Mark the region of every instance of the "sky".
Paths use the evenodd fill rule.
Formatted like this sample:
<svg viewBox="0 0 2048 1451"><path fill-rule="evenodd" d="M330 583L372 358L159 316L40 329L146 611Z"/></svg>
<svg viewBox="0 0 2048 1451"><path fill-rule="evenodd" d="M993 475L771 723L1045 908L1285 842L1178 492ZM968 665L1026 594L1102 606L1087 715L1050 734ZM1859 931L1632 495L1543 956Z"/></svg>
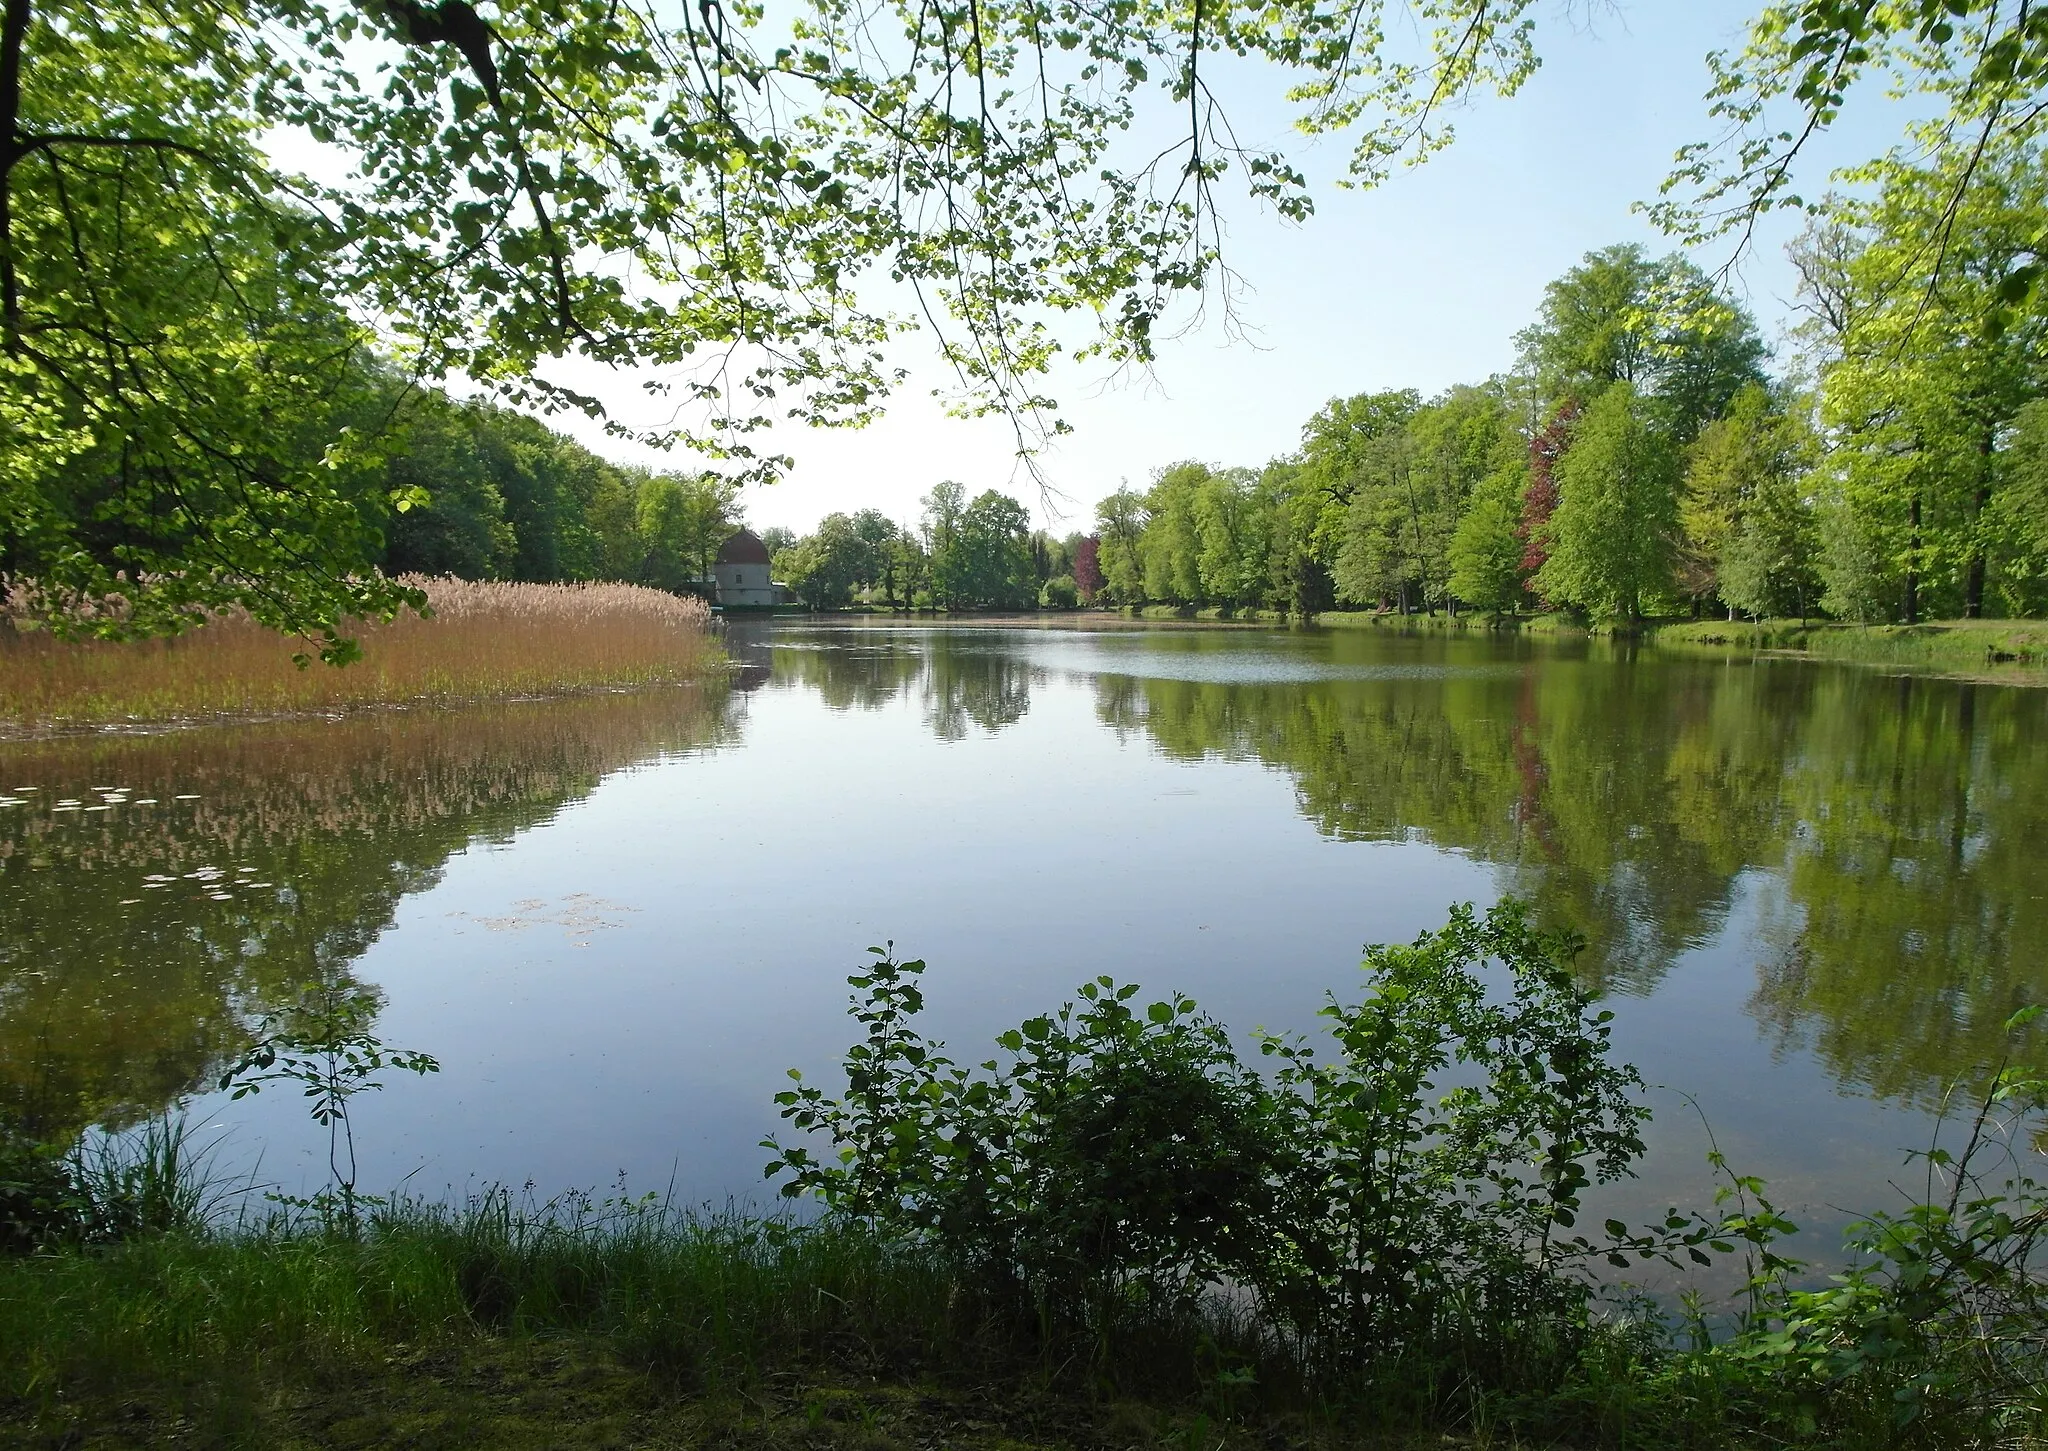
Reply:
<svg viewBox="0 0 2048 1451"><path fill-rule="evenodd" d="M920 498L943 478L1020 497L1056 533L1089 528L1095 501L1127 482L1142 488L1156 469L1183 459L1256 466L1295 448L1305 420L1331 397L1409 386L1427 395L1508 369L1515 357L1513 335L1536 315L1545 285L1591 250L1622 241L1670 252L1671 242L1631 208L1654 195L1680 145L1708 136L1706 53L1739 44L1758 0L1638 0L1564 18L1563 6L1545 10L1540 42L1544 65L1512 100L1485 99L1459 115L1454 146L1372 191L1345 191L1328 184L1349 153L1343 141L1289 137L1284 110L1252 98L1232 108L1242 136L1280 144L1316 181L1317 216L1296 226L1244 202L1228 213L1227 261L1247 283L1238 311L1249 336L1229 338L1219 321L1162 345L1151 377L1114 381L1100 365L1059 367L1047 386L1073 430L1039 457L1045 491L1019 465L1007 422L950 418L930 392L951 380L924 339L912 338L900 357L912 371L883 420L858 431L782 427L767 438L767 451L791 454L796 465L780 482L748 489L747 523L809 531L823 514L875 506L901 522L917 518ZM1872 158L1897 141L1905 117L1881 94L1855 98L1843 124L1809 153L1800 181L1809 196L1832 167ZM1735 280L1768 337L1777 340L1790 318L1794 278L1782 252L1797 223L1783 214L1767 222ZM575 374L627 424L656 422L631 371ZM673 467L680 461L607 439L597 427L551 419L610 457ZM1727 262L1731 245L1695 254L1710 269Z"/></svg>

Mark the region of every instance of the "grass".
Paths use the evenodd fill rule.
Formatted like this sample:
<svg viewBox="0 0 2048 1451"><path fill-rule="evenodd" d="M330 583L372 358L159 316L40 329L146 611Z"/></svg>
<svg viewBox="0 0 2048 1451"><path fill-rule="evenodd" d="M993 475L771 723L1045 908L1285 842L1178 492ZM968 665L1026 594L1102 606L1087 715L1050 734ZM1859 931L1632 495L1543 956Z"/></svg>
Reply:
<svg viewBox="0 0 2048 1451"><path fill-rule="evenodd" d="M1317 626L1343 629L1380 628L1412 633L1452 631L1507 632L1547 635L1584 635L1590 633L1587 627L1562 616L1547 614L1532 614L1503 617L1474 610L1465 610L1454 617L1444 610L1433 614L1417 613L1404 616L1394 612L1356 611L1334 611L1319 613L1316 617Z"/></svg>
<svg viewBox="0 0 2048 1451"><path fill-rule="evenodd" d="M1286 612L1249 606L1205 606L1146 605L1135 607L1129 612L1135 618L1151 620L1193 620L1219 622L1286 622L1291 618Z"/></svg>
<svg viewBox="0 0 2048 1451"><path fill-rule="evenodd" d="M225 615L175 639L137 642L61 641L45 633L0 625L0 729L27 732L70 727L328 711L379 704L480 700L679 682L699 677L719 659L704 603L625 583L548 585L411 578L427 592L431 614L353 624L364 658L343 668L293 662L304 643L276 635L241 614Z"/></svg>
<svg viewBox="0 0 2048 1451"><path fill-rule="evenodd" d="M1798 653L1820 659L1950 673L2019 678L2048 666L2048 620L1950 620L1911 625L1862 625L1825 621L1653 620L1644 622L1641 634L1662 647ZM1534 635L1580 635L1609 633L1611 626L1589 626L1560 615L1540 614L1503 618L1477 613L1418 615L1350 611L1319 614L1317 625L1336 628L1377 628L1402 632L1503 631Z"/></svg>
<svg viewBox="0 0 2048 1451"><path fill-rule="evenodd" d="M1683 622L1661 626L1655 635L1659 644L1726 648L1749 651L1791 651L1834 660L1960 672L1979 672L2000 667L2048 667L2048 620L1953 620L1910 625L1869 625L1775 620L1755 623L1719 621Z"/></svg>
<svg viewBox="0 0 2048 1451"><path fill-rule="evenodd" d="M1622 1317L1564 1338L1540 1327L1462 1326L1481 1355L1460 1357L1457 1331L1430 1360L1380 1367L1371 1381L1320 1382L1242 1307L1215 1304L1196 1321L1131 1322L1109 1339L1065 1336L980 1301L932 1254L840 1221L809 1226L679 1214L652 1203L570 1198L535 1207L500 1191L459 1206L384 1205L354 1234L301 1212L212 1227L188 1207L112 1243L0 1259L0 1444L28 1447L470 1447L731 1446L879 1451L946 1446L992 1451L1414 1447L1739 1447L1791 1440L1838 1447L1946 1446L1940 1434L1897 1425L1885 1383L1821 1408L1824 1435L1797 1435L1806 1408L1768 1384L1771 1372L1673 1346L1654 1322Z"/></svg>
<svg viewBox="0 0 2048 1451"><path fill-rule="evenodd" d="M807 1229L576 1200L535 1215L494 1193L457 1210L416 1205L385 1211L356 1237L282 1219L222 1232L189 1227L109 1246L0 1261L0 1443L28 1446L533 1446L984 1447L1015 1451L1075 1446L1254 1447L1288 1426L1300 1447L1408 1445L1400 1432L1352 1432L1301 1410L1251 1417L1203 1392L1203 1347L1191 1338L1176 1357L1125 1355L1116 1381L1037 1346L1029 1329L978 1314L933 1260L848 1226Z"/></svg>

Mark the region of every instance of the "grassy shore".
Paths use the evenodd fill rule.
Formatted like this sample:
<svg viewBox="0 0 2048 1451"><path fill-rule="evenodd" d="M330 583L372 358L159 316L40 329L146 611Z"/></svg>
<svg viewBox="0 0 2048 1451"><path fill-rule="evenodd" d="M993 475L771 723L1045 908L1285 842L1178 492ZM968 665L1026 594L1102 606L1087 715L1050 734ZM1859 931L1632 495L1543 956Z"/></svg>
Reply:
<svg viewBox="0 0 2048 1451"><path fill-rule="evenodd" d="M241 615L225 616L174 639L136 642L63 641L0 623L0 730L29 731L70 727L337 710L374 704L491 699L678 682L698 677L720 659L703 602L624 583L549 585L414 579L428 593L429 616L403 613L391 621L354 624L363 658L343 668L293 662L304 643L276 635Z"/></svg>
<svg viewBox="0 0 2048 1451"><path fill-rule="evenodd" d="M1245 606L1201 607L1165 605L1147 605L1134 608L1130 613L1136 618L1150 620L1190 620L1233 623L1285 623L1289 618L1286 612Z"/></svg>
<svg viewBox="0 0 2048 1451"><path fill-rule="evenodd" d="M355 1235L305 1222L213 1232L187 1227L107 1247L0 1260L0 1443L29 1447L196 1446L442 1447L701 1446L898 1448L1249 1447L1285 1442L1302 1448L1446 1445L1441 1429L1335 1419L1295 1396L1261 1407L1252 1372L1218 1378L1219 1369L1253 1363L1224 1326L1186 1327L1118 1346L1106 1361L976 1307L934 1259L846 1225L813 1228L671 1215L645 1206L590 1205L524 1216L497 1194L458 1211L415 1206L380 1214Z"/></svg>
<svg viewBox="0 0 2048 1451"><path fill-rule="evenodd" d="M1354 611L1320 612L1315 618L1318 627L1341 629L1380 629L1405 632L1505 632L1548 635L1568 634L1583 635L1590 633L1585 627L1563 617L1548 615L1500 617L1469 610L1452 617L1449 613L1400 615L1392 612Z"/></svg>
<svg viewBox="0 0 2048 1451"><path fill-rule="evenodd" d="M1276 1338L1223 1307L1198 1322L1131 1323L1110 1340L1068 1337L981 1303L933 1256L843 1224L803 1228L582 1203L569 1214L521 1215L499 1194L457 1211L416 1206L377 1214L355 1234L304 1222L218 1232L185 1227L116 1244L0 1260L0 1444L28 1447L717 1447L1109 1451L1553 1446L1728 1448L1788 1444L1851 1448L2038 1444L2024 1426L2009 1440L1949 1441L1940 1425L1899 1425L1889 1381L1816 1399L1773 1369L1671 1344L1646 1321L1615 1319L1562 1342L1552 1329L1490 1326L1467 1357L1452 1342L1429 1360L1353 1381L1315 1380Z"/></svg>
<svg viewBox="0 0 2048 1451"><path fill-rule="evenodd" d="M2048 620L1949 620L1910 625L1862 625L1823 621L1649 620L1640 627L1641 638L1663 647L1804 654L1818 659L1964 674L2022 675L2048 667ZM1319 626L1342 629L1378 629L1400 632L1485 632L1559 636L1616 634L1611 626L1589 626L1561 616L1544 614L1502 618L1476 613L1403 616L1371 612L1327 612L1316 617Z"/></svg>
<svg viewBox="0 0 2048 1451"><path fill-rule="evenodd" d="M2048 620L1952 620L1913 625L1860 625L1785 620L1755 623L1710 621L1661 625L1654 636L1659 644L1723 648L1741 651L1788 651L1833 660L1959 672L1979 672L2014 667L2037 669L2048 665Z"/></svg>
<svg viewBox="0 0 2048 1451"><path fill-rule="evenodd" d="M1280 1066L1261 1074L1187 998L1144 1004L1106 975L994 1041L1003 1055L972 1076L917 1030L925 965L876 948L855 975L843 1101L798 1074L776 1099L797 1143L771 1141L777 1178L824 1209L811 1223L680 1213L652 1199L481 1195L458 1205L363 1199L336 1159L333 1185L307 1201L217 1194L174 1123L63 1145L0 1121L0 1443L30 1447L718 1447L1013 1451L1344 1451L1394 1447L1742 1448L1795 1445L1869 1451L2042 1446L2048 1438L2048 1210L2030 1169L2048 1082L2013 1066L1956 1104L1959 1131L1925 1154L1928 1196L1850 1227L1851 1262L1828 1282L1771 1248L1793 1230L1756 1181L1711 1160L1720 1178L1713 1212L1579 1228L1580 1189L1625 1173L1644 1149L1639 1074L1609 1060L1611 1016L1571 974L1572 942L1538 933L1512 899L1404 944L1369 947L1363 997L1331 1008L1327 1048L1268 1038ZM226 1076L298 1083L337 1116L379 1066L410 1067L315 991ZM1727 1303L1656 1304L1603 1272L1718 1263L1745 1287ZM1454 1062L1469 1081L1446 1096L1436 1080ZM1510 985L1488 996L1489 963Z"/></svg>

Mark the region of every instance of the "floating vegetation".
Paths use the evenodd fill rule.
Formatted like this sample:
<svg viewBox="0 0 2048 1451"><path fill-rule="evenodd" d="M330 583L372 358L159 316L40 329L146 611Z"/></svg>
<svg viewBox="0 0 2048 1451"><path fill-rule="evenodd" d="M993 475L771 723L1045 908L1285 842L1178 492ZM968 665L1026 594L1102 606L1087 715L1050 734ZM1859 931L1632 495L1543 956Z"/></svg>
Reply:
<svg viewBox="0 0 2048 1451"><path fill-rule="evenodd" d="M293 995L316 952L349 961L388 923L397 903L449 855L480 835L495 839L540 822L624 766L719 739L721 695L662 691L490 704L460 710L354 714L344 719L283 721L222 731L82 734L0 743L3 778L43 784L40 795L8 794L32 808L0 812L0 916L44 925L36 949L0 958L0 1111L29 1104L53 1133L96 1123L129 1124L158 1111L241 1047L249 1016ZM52 814L48 806L115 781L133 804L188 795L174 810Z"/></svg>

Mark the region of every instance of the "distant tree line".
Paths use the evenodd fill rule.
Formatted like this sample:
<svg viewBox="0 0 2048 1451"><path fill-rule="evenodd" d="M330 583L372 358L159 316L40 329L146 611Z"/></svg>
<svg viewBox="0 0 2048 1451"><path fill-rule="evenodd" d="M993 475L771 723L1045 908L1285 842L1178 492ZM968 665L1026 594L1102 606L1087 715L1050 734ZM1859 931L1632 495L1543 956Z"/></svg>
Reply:
<svg viewBox="0 0 2048 1451"><path fill-rule="evenodd" d="M1333 399L1306 422L1298 449L1257 469L1182 460L1101 500L1090 535L1034 532L1026 506L1008 495L940 482L905 523L872 509L827 515L808 536L767 531L775 573L813 607L1016 608L1148 603L1310 613L1343 605L1399 612L1563 610L1603 620L1714 612L1877 621L2048 611L2048 315L2040 247L2048 232L2048 175L2039 146L2013 140L1965 154L1930 143L1848 174L1857 191L1823 200L1791 254L1800 278L1800 319L1778 370L1749 312L1691 263L1624 245L1593 252L1549 286L1508 373L1428 397L1406 388ZM376 447L331 455L381 570L537 581L608 579L686 590L742 519L737 483L710 473L619 466L525 414L406 387L362 353L328 411Z"/></svg>
<svg viewBox="0 0 2048 1451"><path fill-rule="evenodd" d="M1564 609L1595 619L1715 611L1759 617L1824 615L1866 621L2041 613L2048 601L2048 301L2037 295L2038 249L2048 232L2048 172L2036 147L1980 156L1966 187L1947 156L1919 167L1891 159L1856 172L1862 192L1826 202L1792 252L1802 280L1794 365L1775 378L1752 316L1687 261L1621 245L1593 253L1549 287L1512 373L1426 399L1407 389L1333 400L1307 422L1298 451L1255 469L1180 461L1101 501L1095 522L1101 589L1107 600L1316 612L1338 604L1395 611Z"/></svg>
<svg viewBox="0 0 2048 1451"><path fill-rule="evenodd" d="M1029 510L1016 499L991 489L969 499L962 484L945 480L931 490L916 521L898 525L876 509L826 515L813 532L800 538L786 530L770 529L762 535L773 556L773 574L815 608L842 608L856 601L896 608L989 609L1063 608L1082 602L1082 580L1091 580L1087 594L1099 587L1092 542L1075 533L1062 538L1031 527Z"/></svg>
<svg viewBox="0 0 2048 1451"><path fill-rule="evenodd" d="M680 591L708 575L718 546L741 525L738 485L707 472L655 472L611 462L527 415L486 405L463 405L436 393L408 399L386 468L388 492L408 505L386 518L380 563L387 575L410 572L521 581L616 580Z"/></svg>

